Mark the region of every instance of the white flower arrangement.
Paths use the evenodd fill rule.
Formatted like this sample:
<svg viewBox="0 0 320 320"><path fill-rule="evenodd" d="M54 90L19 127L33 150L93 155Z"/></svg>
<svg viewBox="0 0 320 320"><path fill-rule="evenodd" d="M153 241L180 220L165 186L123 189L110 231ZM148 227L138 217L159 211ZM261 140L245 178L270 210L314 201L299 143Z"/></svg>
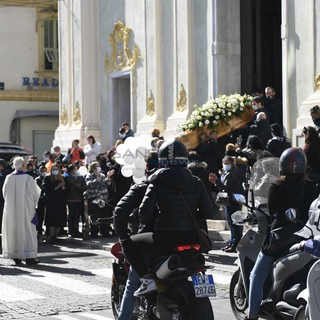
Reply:
<svg viewBox="0 0 320 320"><path fill-rule="evenodd" d="M214 99L212 98L200 107L194 105L195 110L191 114L186 120L184 124L180 128L180 130L185 131L193 131L199 129L201 129L204 125L211 129L214 129L218 124L222 122L228 126L228 121L232 118L236 117L240 117L242 113L247 111L246 109L251 106L251 102L253 97L249 95L241 95L236 93L232 95L222 95Z"/></svg>

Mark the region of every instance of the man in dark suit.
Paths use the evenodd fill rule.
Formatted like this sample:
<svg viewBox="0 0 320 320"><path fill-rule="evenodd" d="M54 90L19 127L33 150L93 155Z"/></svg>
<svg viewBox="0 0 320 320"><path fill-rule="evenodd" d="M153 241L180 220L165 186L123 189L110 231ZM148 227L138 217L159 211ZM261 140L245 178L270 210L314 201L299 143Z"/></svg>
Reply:
<svg viewBox="0 0 320 320"><path fill-rule="evenodd" d="M281 127L282 129L283 125L282 104L282 102L276 97L276 93L274 88L272 87L266 87L265 90L265 106L266 108L269 112L270 116L269 120L271 125L275 123L278 123Z"/></svg>

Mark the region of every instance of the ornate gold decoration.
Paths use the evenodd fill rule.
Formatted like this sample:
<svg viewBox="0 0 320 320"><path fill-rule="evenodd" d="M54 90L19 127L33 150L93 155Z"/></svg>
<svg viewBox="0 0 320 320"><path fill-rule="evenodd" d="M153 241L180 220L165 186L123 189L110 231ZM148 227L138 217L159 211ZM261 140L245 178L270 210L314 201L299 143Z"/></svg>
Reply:
<svg viewBox="0 0 320 320"><path fill-rule="evenodd" d="M10 6L29 7L43 9L49 8L52 7L57 8L57 0L1 0L0 3L1 5L6 6Z"/></svg>
<svg viewBox="0 0 320 320"><path fill-rule="evenodd" d="M133 91L135 91L136 83L136 70L138 61L141 60L140 50L137 44L133 44L133 49L131 49L129 44L132 32L132 30L126 26L122 20L118 20L114 25L114 30L109 36L109 40L111 47L112 51L110 56L106 53L105 60L105 69L107 73L111 73L117 71L131 70L132 74L132 79L133 83L132 85Z"/></svg>
<svg viewBox="0 0 320 320"><path fill-rule="evenodd" d="M81 120L81 115L80 108L78 100L75 105L75 106L73 114L73 121L76 125L80 124Z"/></svg>
<svg viewBox="0 0 320 320"><path fill-rule="evenodd" d="M151 90L150 89L150 94L147 100L147 105L146 114L149 116L153 116L155 112L155 102L153 94Z"/></svg>
<svg viewBox="0 0 320 320"><path fill-rule="evenodd" d="M61 111L60 121L61 125L66 126L68 122L68 116L67 111L64 103L62 110Z"/></svg>
<svg viewBox="0 0 320 320"><path fill-rule="evenodd" d="M320 89L320 69L317 75L316 74L315 83L315 88L318 92Z"/></svg>
<svg viewBox="0 0 320 320"><path fill-rule="evenodd" d="M49 90L31 90L33 91L25 90L2 90L4 91L0 91L0 101L37 101L54 102L58 102L59 100L59 94L58 90L53 91Z"/></svg>
<svg viewBox="0 0 320 320"><path fill-rule="evenodd" d="M187 104L186 92L184 87L182 83L180 86L179 97L177 101L177 102L176 110L181 112L186 110L187 107L186 102Z"/></svg>

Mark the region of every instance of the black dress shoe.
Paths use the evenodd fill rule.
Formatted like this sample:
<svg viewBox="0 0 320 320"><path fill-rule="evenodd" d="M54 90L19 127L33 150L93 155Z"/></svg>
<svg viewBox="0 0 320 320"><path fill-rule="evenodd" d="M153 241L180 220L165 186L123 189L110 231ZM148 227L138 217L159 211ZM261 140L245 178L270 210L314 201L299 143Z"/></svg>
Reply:
<svg viewBox="0 0 320 320"><path fill-rule="evenodd" d="M20 259L14 258L16 259L13 259L15 263L15 265L21 265L22 264L22 260Z"/></svg>
<svg viewBox="0 0 320 320"><path fill-rule="evenodd" d="M221 248L222 251L225 251L231 247L233 246L231 245L230 244L226 246Z"/></svg>
<svg viewBox="0 0 320 320"><path fill-rule="evenodd" d="M26 265L34 265L40 263L40 260L35 258L30 258L32 259L26 259Z"/></svg>
<svg viewBox="0 0 320 320"><path fill-rule="evenodd" d="M227 252L225 253L236 253L237 251L236 252L236 247L232 246L231 246L223 251Z"/></svg>

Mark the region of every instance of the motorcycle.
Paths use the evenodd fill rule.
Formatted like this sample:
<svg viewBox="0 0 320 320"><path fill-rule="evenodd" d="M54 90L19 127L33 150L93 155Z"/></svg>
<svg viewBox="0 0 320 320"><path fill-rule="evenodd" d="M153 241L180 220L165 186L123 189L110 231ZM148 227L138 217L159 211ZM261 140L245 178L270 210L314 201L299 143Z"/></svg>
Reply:
<svg viewBox="0 0 320 320"><path fill-rule="evenodd" d="M293 319L301 304L297 299L298 295L305 287L305 281L308 272L314 261L312 257L304 252L295 252L284 256L274 262L273 267L266 281L264 288L263 302L261 306L259 317L272 320L287 319ZM234 200L248 208L248 213L236 212L232 215L233 222L241 224L246 222L254 226L244 234L237 247L238 255L238 259L237 263L239 267L232 277L229 290L231 307L234 314L237 320L241 320L245 318L248 306L249 284L250 273L253 268L265 238L267 229L270 219L266 209L266 205L262 204L255 208L249 205L243 195L234 195ZM294 222L296 217L294 209L289 209L286 213L287 218Z"/></svg>
<svg viewBox="0 0 320 320"><path fill-rule="evenodd" d="M157 259L153 272L157 277L157 291L136 298L136 305L131 319L141 320L146 319L155 320L159 319L164 320L213 320L214 316L209 297L215 296L215 287L212 275L205 274L206 269L204 256L200 252L200 245L196 244L178 245L173 251L171 255ZM118 242L112 247L111 252L115 258L112 265L113 273L112 277L111 298L112 308L115 319L118 319L122 299L126 284L129 268L122 251L121 244Z"/></svg>

